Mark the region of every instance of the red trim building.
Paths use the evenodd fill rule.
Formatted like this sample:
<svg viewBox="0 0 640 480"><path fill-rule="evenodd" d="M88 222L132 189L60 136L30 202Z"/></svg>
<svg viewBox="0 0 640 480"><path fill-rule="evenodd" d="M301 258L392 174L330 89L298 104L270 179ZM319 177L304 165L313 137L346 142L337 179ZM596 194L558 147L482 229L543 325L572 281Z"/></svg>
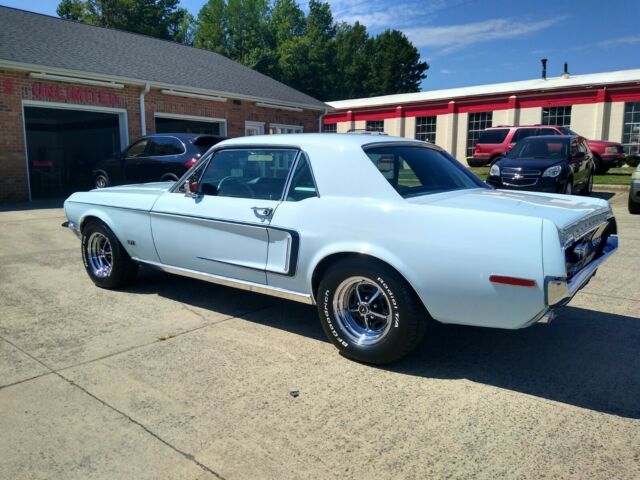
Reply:
<svg viewBox="0 0 640 480"><path fill-rule="evenodd" d="M324 131L345 132L354 129L378 130L393 135L430 141L444 148L462 161L471 156L480 131L491 126L549 124L566 126L588 138L616 141L624 144L628 153L638 154L640 143L640 69L572 76L567 74L560 77L404 94L329 102L335 111L324 117Z"/></svg>

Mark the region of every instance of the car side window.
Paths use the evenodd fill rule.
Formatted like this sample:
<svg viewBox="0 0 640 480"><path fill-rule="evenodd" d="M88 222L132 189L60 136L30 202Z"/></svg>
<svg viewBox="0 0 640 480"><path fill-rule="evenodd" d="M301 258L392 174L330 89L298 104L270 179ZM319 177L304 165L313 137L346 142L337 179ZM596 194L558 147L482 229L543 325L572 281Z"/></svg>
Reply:
<svg viewBox="0 0 640 480"><path fill-rule="evenodd" d="M299 160L293 173L291 182L286 199L286 201L299 201L318 196L318 195L311 169L306 155L302 155Z"/></svg>
<svg viewBox="0 0 640 480"><path fill-rule="evenodd" d="M128 148L125 153L125 157L136 157L140 156L145 153L146 148L148 144L148 139L144 139L137 142Z"/></svg>
<svg viewBox="0 0 640 480"><path fill-rule="evenodd" d="M185 149L181 141L174 137L155 137L151 139L148 151L150 156L159 156L180 155L185 153Z"/></svg>
<svg viewBox="0 0 640 480"><path fill-rule="evenodd" d="M278 200L282 198L287 178L290 170L298 153L296 149L225 149L217 152L210 161L200 180L199 189L202 194L223 197L231 197L261 199L266 200Z"/></svg>
<svg viewBox="0 0 640 480"><path fill-rule="evenodd" d="M536 129L534 128L521 128L516 131L511 141L513 143L515 143L522 139L530 136L534 136L536 133Z"/></svg>
<svg viewBox="0 0 640 480"><path fill-rule="evenodd" d="M548 135L559 135L559 134L556 130L549 128L541 128L540 130L539 128L538 134L539 136Z"/></svg>

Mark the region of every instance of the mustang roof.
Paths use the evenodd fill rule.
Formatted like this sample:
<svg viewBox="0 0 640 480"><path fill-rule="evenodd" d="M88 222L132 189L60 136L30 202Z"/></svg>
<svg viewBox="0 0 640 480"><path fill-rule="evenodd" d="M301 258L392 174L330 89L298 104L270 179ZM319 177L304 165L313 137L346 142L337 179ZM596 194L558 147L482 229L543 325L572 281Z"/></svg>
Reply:
<svg viewBox="0 0 640 480"><path fill-rule="evenodd" d="M81 73L97 74L164 84L179 87L189 87L227 94L231 97L235 94L260 99L299 105L317 109L331 109L327 105L316 99L214 52L142 35L70 21L7 7L0 6L0 65L3 61L27 65L56 68Z"/></svg>
<svg viewBox="0 0 640 480"><path fill-rule="evenodd" d="M236 146L243 145L263 145L286 146L295 146L303 148L313 147L322 148L328 150L341 149L343 146L351 148L375 143L392 142L400 142L433 145L425 142L409 138L381 135L354 134L344 133L303 133L299 134L291 134L248 136L229 139L217 144L216 147L232 145Z"/></svg>

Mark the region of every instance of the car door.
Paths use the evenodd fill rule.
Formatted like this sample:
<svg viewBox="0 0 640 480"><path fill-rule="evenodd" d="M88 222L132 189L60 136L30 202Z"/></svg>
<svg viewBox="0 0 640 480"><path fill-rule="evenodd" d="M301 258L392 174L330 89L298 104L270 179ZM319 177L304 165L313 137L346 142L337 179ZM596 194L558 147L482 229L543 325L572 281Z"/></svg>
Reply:
<svg viewBox="0 0 640 480"><path fill-rule="evenodd" d="M579 180L581 184L586 184L587 181L590 174L590 151L584 138L578 138L578 151L581 152L582 156L579 160Z"/></svg>
<svg viewBox="0 0 640 480"><path fill-rule="evenodd" d="M184 186L162 196L155 203L151 213L151 223L155 245L162 264L255 283L266 284L269 242L286 242L285 236L274 234L270 239L268 228L275 210L281 202L289 172L298 154L298 149L262 147L258 148L230 148L219 150L199 164L196 170L203 169L201 174L197 171L188 177L197 182L196 195L184 194Z"/></svg>
<svg viewBox="0 0 640 480"><path fill-rule="evenodd" d="M583 181L583 173L582 169L584 158L583 156L584 152L581 148L579 141L579 139L572 139L570 145L570 153L568 163L573 179L573 183L576 187L580 185Z"/></svg>
<svg viewBox="0 0 640 480"><path fill-rule="evenodd" d="M149 138L143 138L133 144L124 152L123 169L123 176L126 183L138 183L143 182L140 167L147 157L149 145Z"/></svg>
<svg viewBox="0 0 640 480"><path fill-rule="evenodd" d="M155 136L150 138L147 157L141 160L139 167L140 177L146 182L155 182L164 180L167 174L179 170L173 163L180 163L186 151L186 147L182 141L175 136Z"/></svg>

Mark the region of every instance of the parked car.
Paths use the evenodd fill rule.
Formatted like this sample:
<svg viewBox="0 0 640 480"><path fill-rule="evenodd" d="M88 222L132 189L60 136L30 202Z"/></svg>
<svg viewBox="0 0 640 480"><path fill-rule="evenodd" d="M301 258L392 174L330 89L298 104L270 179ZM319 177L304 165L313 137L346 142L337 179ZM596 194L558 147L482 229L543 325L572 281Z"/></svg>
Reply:
<svg viewBox="0 0 640 480"><path fill-rule="evenodd" d="M492 165L486 181L496 188L572 194L576 192L587 196L592 192L594 167L593 157L584 138L575 136L555 136L528 137L522 140L506 155Z"/></svg>
<svg viewBox="0 0 640 480"><path fill-rule="evenodd" d="M93 169L94 184L96 188L103 188L116 185L160 181L176 181L212 146L226 138L212 135L176 133L177 134L156 134L141 137L128 146L121 154L114 158L98 163Z"/></svg>
<svg viewBox="0 0 640 480"><path fill-rule="evenodd" d="M628 209L631 214L640 214L640 166L639 164L634 172L633 171L629 194L628 203Z"/></svg>
<svg viewBox="0 0 640 480"><path fill-rule="evenodd" d="M493 190L441 148L430 143L389 136L322 134L258 136L230 139L217 145L177 182L115 187L75 193L65 201L66 225L81 238L81 250L87 274L98 287L115 289L134 281L139 264L216 283L317 305L321 324L330 341L347 357L374 364L395 361L416 347L432 319L445 323L514 329L550 319L555 307L566 304L617 248L616 223L608 202L602 199ZM478 255L477 236L483 236L484 252Z"/></svg>
<svg viewBox="0 0 640 480"><path fill-rule="evenodd" d="M567 127L546 125L532 125L530 126L505 126L489 128L481 133L472 158L468 162L470 166L475 167L492 164L507 153L522 139L533 136L554 135L566 135L581 136ZM594 157L595 170L597 174L603 174L610 168L624 165L626 160L622 145L617 142L594 140L587 140Z"/></svg>

